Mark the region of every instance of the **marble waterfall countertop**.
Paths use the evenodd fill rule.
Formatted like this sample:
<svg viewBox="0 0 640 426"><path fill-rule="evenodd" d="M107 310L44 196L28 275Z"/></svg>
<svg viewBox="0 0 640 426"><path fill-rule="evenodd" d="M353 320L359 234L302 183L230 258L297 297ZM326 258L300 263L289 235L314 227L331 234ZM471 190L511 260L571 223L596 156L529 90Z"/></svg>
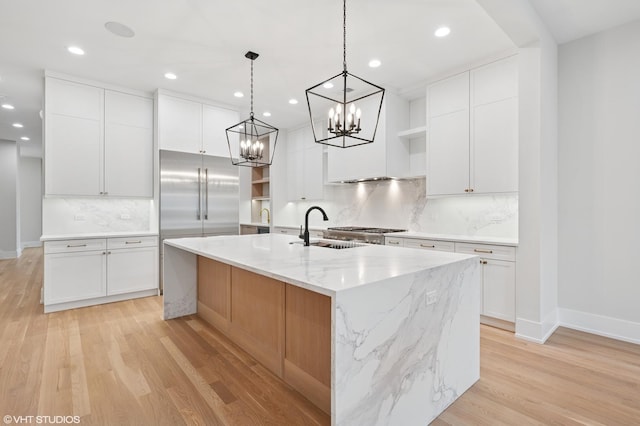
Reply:
<svg viewBox="0 0 640 426"><path fill-rule="evenodd" d="M471 255L441 252L426 252L418 249L398 250L394 247L379 245L364 245L352 248L336 249L314 246L304 247L301 240L295 236L276 234L256 234L252 235L172 239L164 240L165 244L216 260L330 296L337 292L387 280L396 277L423 271L475 257Z"/></svg>
<svg viewBox="0 0 640 426"><path fill-rule="evenodd" d="M333 426L388 424L410 426L428 424L480 378L480 265L476 256L379 245L367 245L353 248L335 249L314 246L304 247L296 236L277 234L174 239L165 240L163 269L164 283L164 320L198 313L197 257L201 255L331 297L331 417Z"/></svg>

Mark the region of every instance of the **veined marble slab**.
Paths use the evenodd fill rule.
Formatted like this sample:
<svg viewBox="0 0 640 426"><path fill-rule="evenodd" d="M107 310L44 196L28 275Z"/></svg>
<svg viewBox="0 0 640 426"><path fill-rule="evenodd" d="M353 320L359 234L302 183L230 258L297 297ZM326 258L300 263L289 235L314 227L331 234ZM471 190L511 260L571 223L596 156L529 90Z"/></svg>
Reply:
<svg viewBox="0 0 640 426"><path fill-rule="evenodd" d="M278 234L262 234L165 240L164 265L164 318L168 319L195 313L197 309L197 255L203 256L320 293L330 296L332 300L332 425L426 425L479 379L480 267L477 256L372 245L338 250L299 244L297 237Z"/></svg>

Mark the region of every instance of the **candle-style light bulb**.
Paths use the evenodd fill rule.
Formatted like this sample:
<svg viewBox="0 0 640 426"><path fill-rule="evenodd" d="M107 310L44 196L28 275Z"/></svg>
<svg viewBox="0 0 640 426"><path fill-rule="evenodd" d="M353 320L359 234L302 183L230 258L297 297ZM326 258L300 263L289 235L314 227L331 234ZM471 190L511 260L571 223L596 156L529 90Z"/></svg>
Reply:
<svg viewBox="0 0 640 426"><path fill-rule="evenodd" d="M357 119L360 119L361 115L361 110L358 108L355 114Z"/></svg>
<svg viewBox="0 0 640 426"><path fill-rule="evenodd" d="M333 118L335 113L334 112L333 108L332 107L329 111L328 126L328 130L331 131L333 130L332 122L332 118Z"/></svg>
<svg viewBox="0 0 640 426"><path fill-rule="evenodd" d="M355 114L356 110L355 104L353 102L350 106L350 112L351 114Z"/></svg>
<svg viewBox="0 0 640 426"><path fill-rule="evenodd" d="M341 114L342 110L341 104L337 104L336 108L336 112L338 115Z"/></svg>

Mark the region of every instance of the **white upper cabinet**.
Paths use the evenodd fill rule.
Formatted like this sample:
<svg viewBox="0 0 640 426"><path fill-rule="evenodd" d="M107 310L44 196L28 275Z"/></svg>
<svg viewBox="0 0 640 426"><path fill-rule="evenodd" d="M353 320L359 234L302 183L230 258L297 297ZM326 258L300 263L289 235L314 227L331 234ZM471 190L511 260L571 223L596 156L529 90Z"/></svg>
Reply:
<svg viewBox="0 0 640 426"><path fill-rule="evenodd" d="M104 164L105 172L104 191L111 196L130 196L153 197L153 100L148 98L113 91L105 90L105 133Z"/></svg>
<svg viewBox="0 0 640 426"><path fill-rule="evenodd" d="M159 148L168 150L195 153L201 153L202 149L202 105L199 103L171 96L161 95L157 99L158 105L158 126Z"/></svg>
<svg viewBox="0 0 640 426"><path fill-rule="evenodd" d="M235 111L169 95L160 92L157 97L158 105L158 129L159 149L227 157L229 153L225 129L239 122L239 113Z"/></svg>
<svg viewBox="0 0 640 426"><path fill-rule="evenodd" d="M153 197L153 99L80 83L47 76L45 83L45 195Z"/></svg>
<svg viewBox="0 0 640 426"><path fill-rule="evenodd" d="M203 153L209 155L226 157L230 156L225 129L235 124L240 121L238 112L231 110L207 105L203 105L202 110L202 115L203 119L202 130L203 137L202 144ZM235 147L237 143L237 137L234 137L236 144L232 143L232 147Z"/></svg>
<svg viewBox="0 0 640 426"><path fill-rule="evenodd" d="M324 198L323 152L323 146L315 143L311 127L312 126L308 125L302 128L290 131L287 138L287 180L288 198L291 201L302 200L319 200Z"/></svg>
<svg viewBox="0 0 640 426"><path fill-rule="evenodd" d="M102 160L103 142L103 117L104 91L100 88L47 77L45 88L45 193L49 195L99 195L103 192L103 164Z"/></svg>
<svg viewBox="0 0 640 426"><path fill-rule="evenodd" d="M514 192L518 191L518 82L516 57L510 57L449 78L430 85L427 90L427 115L428 127L427 160L427 195L450 195L470 193L493 193Z"/></svg>
<svg viewBox="0 0 640 426"><path fill-rule="evenodd" d="M471 138L472 156L470 186L477 193L487 193L514 192L518 191L518 74L516 57L512 57L472 70L470 74L471 84Z"/></svg>
<svg viewBox="0 0 640 426"><path fill-rule="evenodd" d="M386 90L375 139L373 143L347 148L328 147L328 156L327 181L332 182L337 182L384 177L406 177L410 172L410 144L398 137L398 132L407 128L409 113L409 103ZM363 114L378 114L375 105L363 101L360 105Z"/></svg>
<svg viewBox="0 0 640 426"><path fill-rule="evenodd" d="M469 137L469 74L465 72L429 86L427 96L428 105L427 109L429 117L428 122L427 173L427 194L432 195L440 195L460 193L469 187L469 156L470 152Z"/></svg>

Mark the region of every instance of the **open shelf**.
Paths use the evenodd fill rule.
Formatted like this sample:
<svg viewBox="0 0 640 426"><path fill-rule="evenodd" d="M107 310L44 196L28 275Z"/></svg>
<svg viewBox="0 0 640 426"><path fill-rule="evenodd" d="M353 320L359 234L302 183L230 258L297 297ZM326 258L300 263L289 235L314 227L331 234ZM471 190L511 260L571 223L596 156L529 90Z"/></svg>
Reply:
<svg viewBox="0 0 640 426"><path fill-rule="evenodd" d="M398 132L398 136L399 138L410 139L420 137L424 137L426 136L427 128L426 126L421 126L419 127L413 128Z"/></svg>

